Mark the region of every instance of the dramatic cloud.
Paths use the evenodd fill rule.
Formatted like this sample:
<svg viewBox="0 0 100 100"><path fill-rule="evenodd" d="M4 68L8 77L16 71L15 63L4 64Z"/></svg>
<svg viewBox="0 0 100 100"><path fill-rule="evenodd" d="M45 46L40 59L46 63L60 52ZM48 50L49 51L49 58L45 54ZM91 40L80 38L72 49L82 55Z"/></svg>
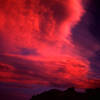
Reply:
<svg viewBox="0 0 100 100"><path fill-rule="evenodd" d="M34 0L28 0L30 1L25 0L21 1L7 0L1 0L0 11L1 18L0 19L2 23L0 26L0 30L1 46L2 47L0 51L5 52L20 52L20 49L18 48L34 48L38 50L36 51L42 54L40 55L47 55L48 52L51 53L55 54L55 50L56 52L60 52L59 47L61 50L61 46L62 48L64 41L66 45L71 45L69 39L65 39L70 37L68 36L71 35L70 31L71 27L75 25L80 19L84 11L81 5L81 1L79 0L62 0L64 1L58 0ZM54 48L54 53L53 51ZM77 5L77 9L76 7Z"/></svg>
<svg viewBox="0 0 100 100"><path fill-rule="evenodd" d="M98 41L94 38L93 34L87 29L90 24L86 24L87 20L91 21L90 15L91 15L85 7L85 4L90 3L85 0L29 0L0 0L0 82L4 84L10 84L29 85L27 86L36 85L40 85L48 87L65 88L72 86L74 86L77 88L83 88L98 87L100 82L99 79L97 73L99 74L98 69L99 60L98 63L91 62L98 56L94 53L100 49ZM97 76L95 79L93 75ZM94 69L94 65L97 65Z"/></svg>
<svg viewBox="0 0 100 100"><path fill-rule="evenodd" d="M40 84L53 86L53 84L58 84L60 87L66 84L66 87L68 87L67 84L69 83L74 85L75 83L77 86L77 81L82 82L84 86L84 81L86 80L88 72L88 61L85 65L83 62L83 61L72 58L66 58L66 60L64 59L65 61L57 59L58 58L46 60L46 59L37 59L32 60L28 59L24 59L23 57L19 57L16 55L0 55L1 58L0 61L2 61L1 65L0 63L1 68L0 75L1 73L0 80L3 82L14 82L28 84ZM80 86L82 85L78 83ZM6 63L8 64L5 64Z"/></svg>

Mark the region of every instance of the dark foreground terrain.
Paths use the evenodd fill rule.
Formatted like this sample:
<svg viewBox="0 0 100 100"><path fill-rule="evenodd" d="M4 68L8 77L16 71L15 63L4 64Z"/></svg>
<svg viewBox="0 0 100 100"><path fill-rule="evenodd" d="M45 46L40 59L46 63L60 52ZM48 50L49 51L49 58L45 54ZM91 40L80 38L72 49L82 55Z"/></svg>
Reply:
<svg viewBox="0 0 100 100"><path fill-rule="evenodd" d="M100 100L100 88L94 89L87 89L86 92L83 93L77 92L73 89L75 88L69 88L69 89L65 91L61 91L59 90L53 89L49 91L44 92L35 96L31 96L33 97L29 100Z"/></svg>

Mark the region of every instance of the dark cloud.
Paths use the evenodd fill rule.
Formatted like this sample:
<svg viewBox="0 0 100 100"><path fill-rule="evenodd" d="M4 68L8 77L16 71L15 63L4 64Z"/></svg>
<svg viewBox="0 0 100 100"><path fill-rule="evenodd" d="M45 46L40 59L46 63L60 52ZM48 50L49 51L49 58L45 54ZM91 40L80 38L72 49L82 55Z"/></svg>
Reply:
<svg viewBox="0 0 100 100"><path fill-rule="evenodd" d="M23 55L27 55L26 56L28 55L39 56L41 55L37 52L37 50L36 49L24 48L18 48L19 51L16 53L16 51L15 54ZM14 53L14 52L12 52L10 53Z"/></svg>
<svg viewBox="0 0 100 100"><path fill-rule="evenodd" d="M65 6L64 5L60 0L56 1L58 0L42 0L44 1L40 1L40 6L42 4L43 5L47 8L51 10L50 11L54 14L53 15L54 20L56 20L56 23L59 24L65 20L67 18L68 14L68 13Z"/></svg>
<svg viewBox="0 0 100 100"><path fill-rule="evenodd" d="M90 26L91 33L100 43L100 0L91 0L90 4L87 9L87 11L91 13L92 15L91 25Z"/></svg>
<svg viewBox="0 0 100 100"><path fill-rule="evenodd" d="M92 77L98 79L100 78L100 71L97 69L100 69L100 65L99 67L100 63L100 50L98 51L96 51L93 57L90 58L90 63L91 61L90 65L91 63L91 71L92 73L90 77Z"/></svg>
<svg viewBox="0 0 100 100"><path fill-rule="evenodd" d="M91 86L92 84L95 88L97 83L97 87L99 86L100 72L98 69L100 68L99 65L100 65L99 61L100 57L100 41L99 43L100 37L99 33L100 29L99 28L100 24L99 26L100 21L99 17L100 17L99 11L100 9L99 4L99 0L89 0L85 6L85 8L84 6L86 12L85 13L81 20L76 27L73 28L72 33L73 33L72 36L73 43L75 43L77 48L78 49L79 49L81 55L88 59L88 60L90 63L90 70L88 75L89 81L91 78ZM85 2L86 4L86 1Z"/></svg>

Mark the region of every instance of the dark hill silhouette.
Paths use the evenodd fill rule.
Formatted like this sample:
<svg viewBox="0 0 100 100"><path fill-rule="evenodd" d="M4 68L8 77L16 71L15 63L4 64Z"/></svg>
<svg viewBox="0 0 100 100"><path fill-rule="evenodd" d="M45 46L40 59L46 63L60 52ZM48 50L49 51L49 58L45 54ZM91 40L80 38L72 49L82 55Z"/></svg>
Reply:
<svg viewBox="0 0 100 100"><path fill-rule="evenodd" d="M77 92L73 89L75 88L69 88L69 89L65 91L61 91L56 89L53 89L49 91L44 92L40 94L33 96L32 97L30 100L100 100L100 88L94 89L87 89L86 92L82 93L81 92Z"/></svg>

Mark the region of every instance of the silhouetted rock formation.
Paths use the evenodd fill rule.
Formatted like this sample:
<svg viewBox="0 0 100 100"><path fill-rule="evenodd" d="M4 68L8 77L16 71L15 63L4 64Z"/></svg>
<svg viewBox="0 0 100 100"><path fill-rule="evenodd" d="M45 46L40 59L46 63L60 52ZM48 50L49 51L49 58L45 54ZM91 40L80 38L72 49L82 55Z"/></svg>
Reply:
<svg viewBox="0 0 100 100"><path fill-rule="evenodd" d="M80 93L75 91L74 88L69 88L68 90L64 91L62 91L54 89L50 90L51 91L44 92L38 95L34 96L31 97L33 98L29 100L100 100L100 89L87 89L85 93Z"/></svg>

